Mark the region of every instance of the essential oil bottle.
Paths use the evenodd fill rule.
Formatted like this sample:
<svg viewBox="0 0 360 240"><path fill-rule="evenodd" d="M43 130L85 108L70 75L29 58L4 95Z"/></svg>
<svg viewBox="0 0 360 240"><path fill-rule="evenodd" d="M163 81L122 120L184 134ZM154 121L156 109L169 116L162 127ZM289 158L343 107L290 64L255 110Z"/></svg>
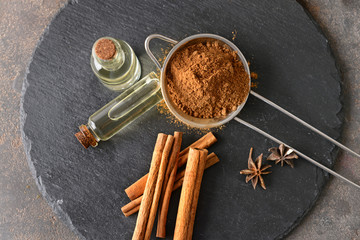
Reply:
<svg viewBox="0 0 360 240"><path fill-rule="evenodd" d="M162 98L161 90L158 77L153 71L131 87L97 111L89 117L87 125L82 125L79 127L80 131L74 135L86 149L90 146L96 147L99 141L105 141L109 139L134 120L158 103Z"/></svg>
<svg viewBox="0 0 360 240"><path fill-rule="evenodd" d="M115 91L119 91L125 89L129 87L133 84L140 78L141 72L141 66L139 61L133 50L128 43L122 40L117 39L109 37L104 37L97 40L92 47L92 51L90 63L93 71L100 81L108 88Z"/></svg>

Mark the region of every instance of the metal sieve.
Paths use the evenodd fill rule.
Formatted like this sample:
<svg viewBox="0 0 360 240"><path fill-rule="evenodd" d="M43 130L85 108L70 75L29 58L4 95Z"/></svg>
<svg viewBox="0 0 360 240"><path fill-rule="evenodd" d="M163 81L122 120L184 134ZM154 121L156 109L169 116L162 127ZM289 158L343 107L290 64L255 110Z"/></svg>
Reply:
<svg viewBox="0 0 360 240"><path fill-rule="evenodd" d="M332 170L323 165L299 151L288 145L271 135L249 123L241 119L237 116L244 106L250 94L275 108L304 126L315 132L342 149L360 158L359 154L312 126L286 110L264 97L250 89L251 84L250 71L246 59L238 48L230 41L220 36L213 34L198 34L190 36L180 41L177 41L167 37L157 34L153 34L148 36L145 42L145 49L147 53L152 60L161 71L160 80L161 91L166 104L173 115L183 122L191 126L201 128L210 128L222 125L233 119L238 122L250 128L264 136L280 144L282 143L286 146L294 150L297 154L313 164L336 177L341 179L360 189L360 186ZM183 47L196 42L206 41L207 40L216 40L223 44L228 46L232 50L236 51L249 77L249 92L244 102L234 111L223 117L208 119L195 118L181 111L171 100L168 93L166 81L166 74L167 66L174 53ZM175 44L166 57L163 66L159 63L149 48L150 41L155 38L160 39L170 43Z"/></svg>
<svg viewBox="0 0 360 240"><path fill-rule="evenodd" d="M236 52L246 71L248 75L249 81L249 92L251 84L250 71L246 60L244 56L238 48L233 43L226 39L220 36L213 34L199 34L193 35L182 40L180 42L158 34L153 34L148 37L145 42L145 48L147 53L161 71L160 79L160 83L162 94L166 104L173 115L181 121L193 127L202 128L211 128L220 126L235 118L244 106L248 98L249 93L248 93L245 100L238 106L236 110L229 113L225 116L208 119L197 118L189 115L185 113L174 104L171 100L169 96L166 80L166 72L168 68L168 65L173 55L178 51L187 46L201 42L210 41L218 41L219 43L228 47L232 50ZM154 56L149 47L149 43L153 38L157 38L176 45L171 49L166 58L162 66Z"/></svg>

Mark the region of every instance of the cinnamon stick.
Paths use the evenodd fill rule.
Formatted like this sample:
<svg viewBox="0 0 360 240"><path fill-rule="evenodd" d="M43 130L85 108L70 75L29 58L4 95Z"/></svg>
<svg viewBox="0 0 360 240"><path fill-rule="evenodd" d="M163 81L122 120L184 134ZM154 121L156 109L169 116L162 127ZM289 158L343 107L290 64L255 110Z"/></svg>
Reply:
<svg viewBox="0 0 360 240"><path fill-rule="evenodd" d="M205 135L179 153L178 165L178 169L179 168L185 164L187 160L188 156L189 149L190 147L195 148L207 148L214 144L217 140L213 133L210 132ZM148 176L148 173L141 178L126 189L125 190L126 193L130 200L133 200L137 198L143 194L147 180Z"/></svg>
<svg viewBox="0 0 360 240"><path fill-rule="evenodd" d="M170 201L171 195L175 181L177 170L177 164L181 146L182 138L182 132L175 132L174 135L175 140L174 145L171 156L166 173L160 202L159 209L158 217L157 232L156 236L161 238L165 238L166 234L166 224L168 209Z"/></svg>
<svg viewBox="0 0 360 240"><path fill-rule="evenodd" d="M203 174L205 169L206 161L207 150L205 150L206 151L206 155L204 155L204 151L203 152L201 152L198 170L197 173L194 190L192 203L190 211L190 221L188 225L187 236L186 240L191 240L192 238L196 212L200 191Z"/></svg>
<svg viewBox="0 0 360 240"><path fill-rule="evenodd" d="M143 197L143 195L141 196L122 207L121 209L124 215L127 217L138 211ZM174 191L181 187L183 182L184 177L185 169L177 173L175 183L174 183L172 191ZM219 158L217 157L215 153L210 153L207 157L205 168L206 169L219 162Z"/></svg>
<svg viewBox="0 0 360 240"><path fill-rule="evenodd" d="M139 211L140 207L140 203L139 204L133 207L133 208L126 212L123 211L123 214L127 217ZM138 198L136 198L140 200L141 203L141 201L143 197L143 195ZM182 181L181 184L182 186ZM183 179L182 180L183 182ZM180 185L180 182L179 183Z"/></svg>
<svg viewBox="0 0 360 240"><path fill-rule="evenodd" d="M167 135L162 133L159 133L157 138L153 154L148 178L146 184L143 197L140 206L135 228L132 239L135 240L140 240L144 239L146 229L147 225L147 221L150 213L150 209L153 199L153 197L157 180L158 171L159 169L163 150L165 146Z"/></svg>
<svg viewBox="0 0 360 240"><path fill-rule="evenodd" d="M206 169L218 162L219 162L219 160L215 153L213 152L209 154L206 159L205 169ZM177 172L175 182L184 177L185 171L185 169L181 169L183 170Z"/></svg>
<svg viewBox="0 0 360 240"><path fill-rule="evenodd" d="M174 233L174 240L186 240L188 231L187 227L190 222L190 218L191 214L190 213L192 202L197 173L199 168L200 154L201 150L193 149L195 148L190 148L189 153L188 161L186 166L184 179L183 186L181 192L176 221Z"/></svg>
<svg viewBox="0 0 360 240"><path fill-rule="evenodd" d="M175 175L176 177L177 168L177 164L180 152L182 140L182 137L183 133L181 132L176 132L178 131L174 132L174 142L172 151L166 171L164 182L164 186L162 190L162 194L164 194L167 184L168 186L170 176L173 170L175 169Z"/></svg>
<svg viewBox="0 0 360 240"><path fill-rule="evenodd" d="M197 141L192 144L188 147L182 151L180 152L179 157L178 164L178 168L179 168L186 164L188 157L189 152L189 148L207 149L209 147L217 141L216 137L211 133L213 132L209 132Z"/></svg>
<svg viewBox="0 0 360 240"><path fill-rule="evenodd" d="M173 191L174 191L181 187L183 183L184 178L182 176L182 178L175 182L173 187Z"/></svg>
<svg viewBox="0 0 360 240"><path fill-rule="evenodd" d="M170 134L167 138L166 142L162 156L158 174L155 190L148 220L145 235L145 240L149 240L150 239L156 215L158 209L158 205L161 193L167 167L168 163L168 159L173 145L174 139L173 135L172 137Z"/></svg>
<svg viewBox="0 0 360 240"><path fill-rule="evenodd" d="M139 210L140 205L143 197L143 195L141 196L127 204L121 208L122 211L125 216L127 217L131 215L137 211L138 210ZM135 210L136 208L137 210Z"/></svg>
<svg viewBox="0 0 360 240"><path fill-rule="evenodd" d="M208 154L205 166L205 170L206 169L210 167L219 162L219 158L217 157L215 153ZM174 191L181 187L183 183L184 177L185 169L180 172L178 172L175 183L174 182L173 191Z"/></svg>
<svg viewBox="0 0 360 240"><path fill-rule="evenodd" d="M181 170L181 171L177 173L175 181L177 181L182 178L184 177L185 173L185 169Z"/></svg>

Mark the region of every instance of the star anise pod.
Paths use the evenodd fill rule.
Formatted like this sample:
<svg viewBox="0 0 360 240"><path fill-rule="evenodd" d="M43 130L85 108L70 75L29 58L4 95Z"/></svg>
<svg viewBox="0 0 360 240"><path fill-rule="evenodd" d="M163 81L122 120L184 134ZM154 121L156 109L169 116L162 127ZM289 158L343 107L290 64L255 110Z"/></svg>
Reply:
<svg viewBox="0 0 360 240"><path fill-rule="evenodd" d="M298 157L294 151L293 149L287 147L283 144L279 144L281 145L277 148L275 147L269 149L269 153L270 151L271 153L266 160L275 161L275 165L276 164L280 162L282 167L284 163L284 162L291 166L293 169L294 167L293 159L298 159Z"/></svg>
<svg viewBox="0 0 360 240"><path fill-rule="evenodd" d="M258 180L260 180L260 184L263 189L266 189L266 187L263 179L261 175L263 175L271 173L270 171L264 171L267 169L272 165L268 165L262 166L262 160L263 154L260 155L256 158L255 163L252 159L252 154L253 148L251 148L250 151L248 161L248 169L241 170L239 174L244 174L249 176L246 176L246 183L250 181L251 179L253 188L255 189L258 182Z"/></svg>

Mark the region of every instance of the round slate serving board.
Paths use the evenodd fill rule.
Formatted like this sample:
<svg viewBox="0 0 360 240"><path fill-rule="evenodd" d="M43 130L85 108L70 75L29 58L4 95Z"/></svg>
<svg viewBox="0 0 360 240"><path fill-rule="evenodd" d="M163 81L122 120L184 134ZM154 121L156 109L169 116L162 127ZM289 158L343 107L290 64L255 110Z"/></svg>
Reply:
<svg viewBox="0 0 360 240"><path fill-rule="evenodd" d="M119 208L129 201L123 190L148 171L157 132L171 133L175 130L185 131L183 147L200 137L197 132L172 123L155 108L148 112L109 141L100 143L98 147L85 150L77 141L74 135L79 125L85 123L90 115L118 94L107 89L100 84L92 72L89 62L92 44L101 36L111 36L125 40L133 47L141 62L144 75L156 68L145 53L143 45L145 39L149 34L158 33L180 40L189 35L200 33L215 33L232 40L233 32L237 32L234 42L251 63L251 70L257 72L259 85L255 90L336 139L340 136L342 119L338 116L342 107L340 99L340 77L326 39L300 4L295 1L264 1L260 0L224 1L116 1L80 0L66 6L54 19L35 52L23 88L21 115L24 145L31 170L43 195L63 221L84 239L130 239L135 225L136 214L126 219ZM247 158L250 147L254 147L254 158L276 144L233 120L215 134L219 140L209 151L215 151L221 162L205 171L199 202L194 232L194 239L274 239L281 238L297 225L315 202L328 176L322 171L302 159L296 160L294 169L287 167L273 166L271 175L265 176L267 191L258 188L254 191L239 171L247 167ZM336 153L334 146L255 98L250 97L240 117L265 130L329 167L334 164ZM175 191L172 199L168 222L168 235L173 235L179 191ZM152 48L160 54L160 42L153 41Z"/></svg>

